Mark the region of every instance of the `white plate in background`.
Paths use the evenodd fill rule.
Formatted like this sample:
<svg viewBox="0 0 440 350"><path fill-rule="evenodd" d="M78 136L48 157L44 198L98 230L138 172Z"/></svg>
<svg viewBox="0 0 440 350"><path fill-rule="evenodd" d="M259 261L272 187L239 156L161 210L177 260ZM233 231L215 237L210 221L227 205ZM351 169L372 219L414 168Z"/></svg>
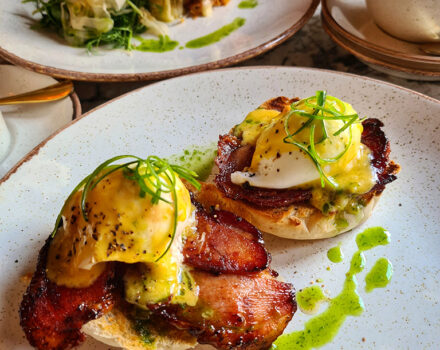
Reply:
<svg viewBox="0 0 440 350"><path fill-rule="evenodd" d="M202 70L212 69L234 64L262 53L281 43L298 31L313 14L320 0L276 0L276 7L273 0L258 0L258 6L253 9L238 9L241 0L231 0L227 6L214 8L212 17L194 19L186 18L184 22L170 27L169 32L171 39L176 40L183 46L190 40L210 33L231 22L238 17L246 18L246 24L219 42L199 49L176 49L170 52L160 53L153 53L136 51L128 52L122 50L100 51L95 55L89 55L84 48L71 47L61 38L54 33L33 30L29 27L37 19L32 14L35 8L34 4L13 0L2 0L2 9L0 13L0 56L15 64L58 77L70 78L75 80L108 81L122 81L155 80Z"/></svg>
<svg viewBox="0 0 440 350"><path fill-rule="evenodd" d="M81 108L76 93L59 101L37 104L26 104L7 106L0 106L1 111L11 135L11 143L9 147L8 154L0 164L0 179L22 158L42 141L54 132L68 123L81 114ZM39 89L57 83L55 79L44 75L32 72L22 68L9 65L0 65L0 97L5 97Z"/></svg>
<svg viewBox="0 0 440 350"><path fill-rule="evenodd" d="M32 153L0 187L0 349L29 349L19 325L18 308L25 286L19 278L35 268L38 251L51 231L56 217L65 199L75 185L101 162L117 154L134 154L145 157L151 154L166 156L180 152L190 144L207 145L241 121L247 113L269 98L282 95L308 97L320 89L351 103L361 116L376 117L384 121L386 134L391 141L392 157L402 168L397 180L387 186L371 218L359 228L335 238L311 242L298 242L266 236L267 246L273 257L273 268L299 290L320 278L332 297L340 292L355 244L355 235L370 226L382 226L390 230L392 243L366 252L367 262L365 271L359 275L359 292L365 303L366 311L359 317L348 317L335 339L324 349L437 349L440 329L440 218L440 158L440 117L440 102L426 96L386 83L354 75L313 69L278 67L253 68L220 70L181 77L154 84L130 93L90 112L51 138L36 152ZM368 293L364 292L364 277L375 261L382 256L389 258L394 266L394 275L388 287ZM331 264L325 253L340 242L346 257L342 264ZM286 332L302 328L309 317L298 310ZM89 339L81 349L109 349Z"/></svg>

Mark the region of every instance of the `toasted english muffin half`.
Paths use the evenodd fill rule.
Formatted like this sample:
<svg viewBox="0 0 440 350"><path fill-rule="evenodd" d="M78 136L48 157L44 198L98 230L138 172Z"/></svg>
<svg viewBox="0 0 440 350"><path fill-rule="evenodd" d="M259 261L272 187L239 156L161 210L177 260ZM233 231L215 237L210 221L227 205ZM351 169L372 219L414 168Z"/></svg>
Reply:
<svg viewBox="0 0 440 350"><path fill-rule="evenodd" d="M174 334L168 336L159 335L153 331L151 332L154 337L155 341L151 342L141 337L138 332L134 329L132 321L128 319L124 313L117 308L114 309L98 319L90 321L83 326L81 330L86 334L105 344L113 347L117 347L128 350L184 350L192 348L197 345L196 339L188 335L184 335L179 337Z"/></svg>
<svg viewBox="0 0 440 350"><path fill-rule="evenodd" d="M196 193L196 199L206 208L211 207L231 212L249 222L262 232L272 234L284 238L302 240L311 240L329 238L348 231L361 224L369 218L373 210L379 199L380 195L373 196L365 206L355 214L344 214L345 221L343 227L338 223L338 213L324 215L321 211L309 205L299 204L272 209L265 209L259 208L240 200L235 200L227 197L212 183L204 183L200 191Z"/></svg>

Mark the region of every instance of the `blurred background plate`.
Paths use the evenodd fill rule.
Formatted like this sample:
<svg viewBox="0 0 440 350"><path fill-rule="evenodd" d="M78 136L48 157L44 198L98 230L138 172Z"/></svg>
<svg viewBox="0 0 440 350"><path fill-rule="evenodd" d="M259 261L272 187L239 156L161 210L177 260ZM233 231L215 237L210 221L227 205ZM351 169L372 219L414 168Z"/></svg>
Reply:
<svg viewBox="0 0 440 350"><path fill-rule="evenodd" d="M412 43L395 38L381 30L375 23L367 9L365 0L323 0L321 16L323 27L333 40L339 45L363 61L375 67L379 66L382 71L409 79L424 80L440 80L440 57L424 54L420 49L420 44Z"/></svg>
<svg viewBox="0 0 440 350"><path fill-rule="evenodd" d="M155 80L188 73L232 65L260 54L278 45L296 33L312 16L320 0L277 0L275 7L273 0L258 0L258 6L252 9L241 9L237 7L241 0L231 0L227 6L215 8L211 17L194 19L188 18L180 24L171 26L169 36L183 46L190 40L210 33L231 22L238 17L246 18L246 24L219 42L199 49L177 48L173 51L162 53L156 53L135 51L129 52L118 50L100 50L97 54L89 55L84 48L71 47L54 33L33 30L30 26L35 23L36 16L31 15L35 8L33 4L14 0L2 0L2 9L0 13L0 56L17 65L57 77L91 81L124 81Z"/></svg>
<svg viewBox="0 0 440 350"><path fill-rule="evenodd" d="M22 158L43 140L56 131L77 117L81 116L81 107L77 96L74 92L70 96L58 101L36 104L32 104L8 106L0 106L1 111L11 135L11 142L7 156L0 164L0 178ZM56 83L55 79L17 67L10 65L0 65L0 97L4 97L23 93L45 87Z"/></svg>
<svg viewBox="0 0 440 350"><path fill-rule="evenodd" d="M359 228L331 239L315 241L293 241L265 235L265 241L273 259L272 267L298 290L318 281L333 298L340 292L354 252L356 234L370 226L381 226L389 230L392 244L366 252L366 269L358 276L359 292L364 301L366 310L360 317L348 317L335 339L324 349L437 349L440 329L440 217L440 168L439 157L440 101L395 85L359 76L315 69L279 67L260 67L222 70L190 75L161 82L137 90L100 107L78 119L36 148L26 159L0 186L0 267L0 349L30 349L19 326L18 306L26 286L20 278L35 269L37 253L50 232L64 201L75 185L104 160L119 154L170 156L181 152L192 144L204 146L218 140L218 135L229 131L234 124L242 121L246 114L268 99L279 95L309 97L320 89L351 103L361 116L378 118L384 122L386 135L391 142L392 158L403 167L396 181L388 185L371 218ZM394 267L394 274L388 287L365 293L365 274L380 256L389 258ZM327 257L327 250L340 243L346 258L339 264L332 264ZM310 317L298 311L286 331L300 330ZM89 339L81 349L109 349Z"/></svg>

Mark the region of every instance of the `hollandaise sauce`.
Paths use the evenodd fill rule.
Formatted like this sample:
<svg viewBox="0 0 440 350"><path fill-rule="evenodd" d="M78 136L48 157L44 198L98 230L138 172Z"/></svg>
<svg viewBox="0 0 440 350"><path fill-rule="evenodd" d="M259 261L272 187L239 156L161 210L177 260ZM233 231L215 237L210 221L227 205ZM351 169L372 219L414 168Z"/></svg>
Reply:
<svg viewBox="0 0 440 350"><path fill-rule="evenodd" d="M233 32L244 25L246 21L244 18L236 17L232 22L209 34L202 37L197 38L187 42L185 46L188 48L193 49L204 47L217 42L228 36Z"/></svg>
<svg viewBox="0 0 440 350"><path fill-rule="evenodd" d="M139 284L147 280L154 280L154 290L143 296L145 300L156 300L171 296L176 303L193 303L198 291L191 282L190 273L183 268L181 260L180 245L184 236L194 231L194 215L189 193L179 178L184 178L197 187L193 172L177 166L171 165L166 161L154 156L143 159L133 156L117 156L103 163L77 186L67 200L59 216L48 253L47 272L48 278L60 285L71 287L87 287L102 273L106 262L115 261L126 263L142 273L137 274L132 272L130 276L137 275ZM121 164L114 163L128 158L128 162ZM127 282L126 286L128 291L131 282Z"/></svg>
<svg viewBox="0 0 440 350"><path fill-rule="evenodd" d="M329 300L329 306L325 311L307 321L303 330L280 336L274 343L271 349L286 350L307 349L311 349L322 346L328 343L335 337L347 316L357 316L361 315L365 308L364 304L357 291L357 281L355 276L361 272L365 266L365 259L364 252L380 245L387 245L390 241L390 235L386 230L380 227L372 227L357 235L356 240L358 250L354 253L350 262L350 268L346 275L342 291L334 298L330 299L326 299L320 287L316 286L309 287L299 292L298 301L298 305L306 310L315 310L320 304L323 301ZM366 278L367 288L385 287L391 278L392 272L391 265L388 260L382 258L377 261L375 265Z"/></svg>

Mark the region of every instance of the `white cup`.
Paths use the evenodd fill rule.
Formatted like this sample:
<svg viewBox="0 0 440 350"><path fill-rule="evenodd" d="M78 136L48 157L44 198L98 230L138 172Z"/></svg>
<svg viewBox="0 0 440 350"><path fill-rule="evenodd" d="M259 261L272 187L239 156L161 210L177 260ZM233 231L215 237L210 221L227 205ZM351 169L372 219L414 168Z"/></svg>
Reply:
<svg viewBox="0 0 440 350"><path fill-rule="evenodd" d="M9 151L11 140L10 132L9 131L2 115L2 114L0 110L0 162L6 157Z"/></svg>
<svg viewBox="0 0 440 350"><path fill-rule="evenodd" d="M407 41L416 42L440 42L440 0L366 0L367 6L377 25L385 31L393 36Z"/></svg>

